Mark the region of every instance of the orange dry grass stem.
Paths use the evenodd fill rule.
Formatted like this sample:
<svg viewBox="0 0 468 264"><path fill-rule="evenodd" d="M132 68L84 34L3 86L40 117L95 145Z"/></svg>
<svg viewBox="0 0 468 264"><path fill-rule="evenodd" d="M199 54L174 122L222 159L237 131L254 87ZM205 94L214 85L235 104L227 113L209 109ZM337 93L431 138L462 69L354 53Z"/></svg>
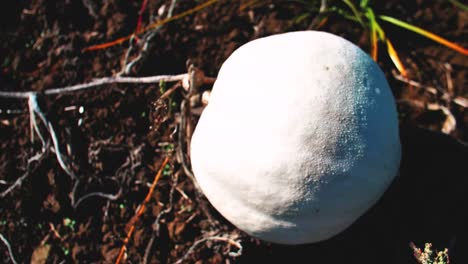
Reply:
<svg viewBox="0 0 468 264"><path fill-rule="evenodd" d="M377 31L374 25L371 25L371 34L370 38L371 44L371 56L374 61L377 62L378 56L378 40Z"/></svg>
<svg viewBox="0 0 468 264"><path fill-rule="evenodd" d="M117 39L113 41L88 47L82 51L91 51L96 50L103 49L120 44L130 39L134 36L141 34L149 30L156 28L165 24L181 18L196 12L209 6L219 1L220 0L209 0L193 8L176 15L155 22L127 36Z"/></svg>
<svg viewBox="0 0 468 264"><path fill-rule="evenodd" d="M138 209L136 213L132 218L129 223L130 227L127 233L127 235L119 252L119 254L117 258L115 263L117 264L121 263L122 260L125 253L127 249L127 245L132 236L133 233L135 229L135 225L139 218L144 212L146 208L146 205L150 200L152 196L154 190L162 174L164 168L169 161L169 157L166 157L162 163L157 173L156 174L151 186L144 200Z"/></svg>
<svg viewBox="0 0 468 264"><path fill-rule="evenodd" d="M316 30L318 30L324 26L328 21L328 17L324 17L319 23L315 29Z"/></svg>
<svg viewBox="0 0 468 264"><path fill-rule="evenodd" d="M378 17L385 21L406 29L414 32L439 43L460 53L466 55L468 55L468 49L465 48L457 44L446 39L431 32L421 28L413 25L392 17L382 15Z"/></svg>
<svg viewBox="0 0 468 264"><path fill-rule="evenodd" d="M241 12L250 7L254 6L260 2L264 1L262 0L249 0L245 1L241 1L240 8L239 6L239 11L241 11Z"/></svg>
<svg viewBox="0 0 468 264"><path fill-rule="evenodd" d="M392 61L396 67L403 77L407 78L408 77L408 73L406 69L400 59L394 47L388 38L387 40L386 38L387 50L387 51Z"/></svg>

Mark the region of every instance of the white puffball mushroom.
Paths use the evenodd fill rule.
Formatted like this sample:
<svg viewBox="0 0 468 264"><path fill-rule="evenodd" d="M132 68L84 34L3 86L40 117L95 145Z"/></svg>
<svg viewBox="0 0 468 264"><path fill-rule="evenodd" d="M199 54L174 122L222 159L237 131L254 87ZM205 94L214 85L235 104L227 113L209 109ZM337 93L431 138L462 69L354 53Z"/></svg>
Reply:
<svg viewBox="0 0 468 264"><path fill-rule="evenodd" d="M212 91L209 104L204 111L194 132L191 144L191 158L194 174L203 192L215 208L235 226L251 235L267 241L286 244L301 244L322 241L342 232L373 206L383 194L397 173L401 154L397 116L394 100L384 75L376 63L362 50L347 40L329 33L313 31L301 31L270 36L252 41L240 47L224 62Z"/></svg>

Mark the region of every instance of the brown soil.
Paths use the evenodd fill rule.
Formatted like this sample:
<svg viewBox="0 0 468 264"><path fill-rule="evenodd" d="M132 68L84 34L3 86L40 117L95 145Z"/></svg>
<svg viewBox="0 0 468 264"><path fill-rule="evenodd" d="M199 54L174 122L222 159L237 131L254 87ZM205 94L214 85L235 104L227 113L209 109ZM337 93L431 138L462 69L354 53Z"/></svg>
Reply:
<svg viewBox="0 0 468 264"><path fill-rule="evenodd" d="M383 47L380 47L379 63L386 74L397 101L400 116L403 157L400 175L381 200L349 229L328 241L304 246L285 246L266 243L250 237L224 220L196 190L175 155L164 170L145 212L135 224L135 231L128 244L126 263L173 263L182 258L196 241L208 236L227 236L238 238L243 247L241 256L230 256L238 248L223 241L200 242L184 259L184 263L416 263L409 245L411 241L421 248L425 242L432 242L435 249L449 248L452 263L468 263L468 205L466 165L468 159L467 134L468 116L466 108L454 102L454 98L468 98L468 57L389 24L382 24L409 70L409 78L423 85L419 88L396 80L393 75L394 68ZM10 244L18 263L106 263L115 261L136 210L143 200L164 157L180 147L175 132L180 116L179 106L186 92L178 88L168 99L158 100L162 89L156 84L112 85L70 94L39 97L39 103L49 121L54 125L62 152L73 171L80 179L80 185L73 191L73 182L60 166L51 150L40 160L27 163L28 159L42 149L38 138L31 144L27 99L0 98L0 194L19 178L28 172L23 184L0 199L0 232ZM8 0L0 10L0 59L0 91L39 91L90 81L94 78L116 75L121 69L130 42L100 50L84 52L84 48L131 34L135 30L142 1L107 0L101 1ZM185 73L187 59L209 76L215 76L222 63L237 47L250 40L276 33L307 28L315 14L295 24L294 19L308 11L304 5L290 1L262 1L241 10L239 1L221 1L208 8L165 25L155 33L142 57L127 74L133 76ZM447 1L412 1L392 0L375 6L376 13L394 16L440 34L464 47L468 46L468 14L454 7ZM340 35L369 50L367 36L359 26L336 15L332 15L321 29ZM144 26L157 16L164 4L166 14L171 0L149 0L142 17ZM78 197L95 192L120 194L115 201L92 195L73 209L69 194L73 192ZM450 125L443 110L430 108L432 103L449 109L456 121L456 128L447 135L439 132ZM196 6L196 1L178 1L174 15ZM9 263L10 257L4 244L0 242L0 262ZM141 52L138 48L129 53L132 60Z"/></svg>

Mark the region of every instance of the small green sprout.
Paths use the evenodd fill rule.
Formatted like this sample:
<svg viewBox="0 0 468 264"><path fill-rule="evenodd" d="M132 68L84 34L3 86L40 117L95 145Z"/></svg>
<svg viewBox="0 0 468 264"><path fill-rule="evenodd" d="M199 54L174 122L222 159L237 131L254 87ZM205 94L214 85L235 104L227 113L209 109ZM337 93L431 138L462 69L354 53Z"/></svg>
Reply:
<svg viewBox="0 0 468 264"><path fill-rule="evenodd" d="M159 91L162 95L166 90L166 81L165 83L162 79L159 83Z"/></svg>
<svg viewBox="0 0 468 264"><path fill-rule="evenodd" d="M171 105L170 103L171 109L171 111L174 111L178 109L178 104L175 102L171 100Z"/></svg>
<svg viewBox="0 0 468 264"><path fill-rule="evenodd" d="M167 163L164 167L163 172L163 176L167 176L171 175L171 166L168 164Z"/></svg>
<svg viewBox="0 0 468 264"><path fill-rule="evenodd" d="M163 148L166 153L170 153L174 151L174 144L170 143L166 145L163 147Z"/></svg>
<svg viewBox="0 0 468 264"><path fill-rule="evenodd" d="M76 222L75 220L68 218L66 218L63 220L63 224L67 227L74 231L75 230L75 226Z"/></svg>
<svg viewBox="0 0 468 264"><path fill-rule="evenodd" d="M449 0L449 3L450 1L453 5L466 12L468 12L468 6L464 4L457 0Z"/></svg>

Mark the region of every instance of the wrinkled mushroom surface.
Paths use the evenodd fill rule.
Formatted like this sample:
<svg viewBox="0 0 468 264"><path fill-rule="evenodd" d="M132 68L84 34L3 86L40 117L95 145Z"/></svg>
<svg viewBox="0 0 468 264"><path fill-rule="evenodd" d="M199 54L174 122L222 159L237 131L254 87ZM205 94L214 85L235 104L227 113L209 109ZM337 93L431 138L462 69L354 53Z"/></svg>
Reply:
<svg viewBox="0 0 468 264"><path fill-rule="evenodd" d="M193 171L205 195L215 208L229 221L249 234L271 242L290 244L312 243L330 238L347 228L379 199L397 173L400 160L400 147L397 116L394 100L384 75L376 63L362 50L347 40L329 33L313 31L301 31L270 36L252 41L240 47L223 64L213 89L209 104L204 111L195 130L191 145L191 156Z"/></svg>

